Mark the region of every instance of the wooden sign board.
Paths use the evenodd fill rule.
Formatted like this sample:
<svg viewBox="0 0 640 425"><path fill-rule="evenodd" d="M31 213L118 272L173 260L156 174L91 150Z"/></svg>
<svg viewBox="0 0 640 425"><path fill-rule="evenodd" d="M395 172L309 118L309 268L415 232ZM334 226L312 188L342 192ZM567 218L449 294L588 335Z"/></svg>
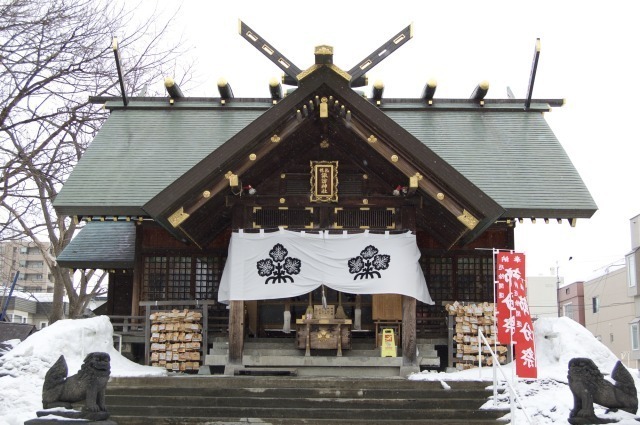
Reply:
<svg viewBox="0 0 640 425"><path fill-rule="evenodd" d="M338 161L310 161L311 169L311 191L310 202L338 202Z"/></svg>
<svg viewBox="0 0 640 425"><path fill-rule="evenodd" d="M374 321L379 320L383 321L398 320L403 320L402 307L402 296L398 294L374 294L372 297L372 318Z"/></svg>

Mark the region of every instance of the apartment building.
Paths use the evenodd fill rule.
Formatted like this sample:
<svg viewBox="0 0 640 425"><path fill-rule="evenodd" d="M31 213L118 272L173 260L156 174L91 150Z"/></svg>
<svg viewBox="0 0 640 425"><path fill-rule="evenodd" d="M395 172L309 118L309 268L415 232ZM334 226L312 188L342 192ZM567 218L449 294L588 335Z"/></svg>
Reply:
<svg viewBox="0 0 640 425"><path fill-rule="evenodd" d="M584 304L585 326L596 338L610 349L616 356L627 364L631 353L631 342L629 325L635 316L634 298L628 295L627 267L621 267L584 283Z"/></svg>
<svg viewBox="0 0 640 425"><path fill-rule="evenodd" d="M578 281L558 288L558 297L557 295L558 303L558 317L567 317L583 325L585 325L584 287L584 282Z"/></svg>
<svg viewBox="0 0 640 425"><path fill-rule="evenodd" d="M35 243L26 241L5 241L0 243L0 286L10 286L12 282L16 272L19 272L19 277L16 288L28 293L32 293L53 292L54 283L50 270L45 261L43 256ZM44 244L48 246L49 242Z"/></svg>

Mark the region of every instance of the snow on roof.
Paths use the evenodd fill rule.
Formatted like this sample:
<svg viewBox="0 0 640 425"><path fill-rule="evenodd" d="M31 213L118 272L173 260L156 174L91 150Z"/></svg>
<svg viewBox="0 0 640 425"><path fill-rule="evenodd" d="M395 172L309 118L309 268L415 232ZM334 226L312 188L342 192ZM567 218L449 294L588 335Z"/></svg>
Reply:
<svg viewBox="0 0 640 425"><path fill-rule="evenodd" d="M48 302L53 302L53 293L41 292L26 292L19 290L14 290L11 294L11 296L17 298L27 300L31 300L35 302L39 302L43 303ZM10 287L3 286L0 290L0 297L4 297L9 295L10 291ZM68 297L64 296L63 300L66 304L69 302Z"/></svg>

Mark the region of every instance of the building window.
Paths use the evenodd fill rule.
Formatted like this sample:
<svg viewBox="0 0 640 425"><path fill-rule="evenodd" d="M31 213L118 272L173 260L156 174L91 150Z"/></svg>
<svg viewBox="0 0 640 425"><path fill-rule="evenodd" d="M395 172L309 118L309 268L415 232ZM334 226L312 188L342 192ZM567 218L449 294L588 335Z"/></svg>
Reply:
<svg viewBox="0 0 640 425"><path fill-rule="evenodd" d="M567 317L573 320L575 320L574 313L574 307L571 302L563 305L563 316Z"/></svg>
<svg viewBox="0 0 640 425"><path fill-rule="evenodd" d="M29 249L28 247L21 247L20 249L20 253L23 254L27 254Z"/></svg>
<svg viewBox="0 0 640 425"><path fill-rule="evenodd" d="M639 329L640 327L638 323L633 323L630 328L631 332L631 349L635 351L639 350L640 348L640 340Z"/></svg>
<svg viewBox="0 0 640 425"><path fill-rule="evenodd" d="M48 326L48 322L40 322L39 330L40 329L42 329Z"/></svg>
<svg viewBox="0 0 640 425"><path fill-rule="evenodd" d="M628 287L635 287L637 284L636 263L635 258L635 253L631 253L626 256Z"/></svg>
<svg viewBox="0 0 640 425"><path fill-rule="evenodd" d="M593 313L598 313L600 308L600 302L599 297L592 297L592 309Z"/></svg>
<svg viewBox="0 0 640 425"><path fill-rule="evenodd" d="M570 288L566 288L565 290L565 294L568 294L566 295L570 294Z"/></svg>
<svg viewBox="0 0 640 425"><path fill-rule="evenodd" d="M614 334L612 333L610 333L610 343L613 343L614 341Z"/></svg>
<svg viewBox="0 0 640 425"><path fill-rule="evenodd" d="M16 314L12 314L11 317L11 322L14 323L25 323L27 322L27 318L23 316Z"/></svg>
<svg viewBox="0 0 640 425"><path fill-rule="evenodd" d="M178 300L201 299L216 299L219 284L226 259L222 256L146 256L144 260L143 295L143 300Z"/></svg>

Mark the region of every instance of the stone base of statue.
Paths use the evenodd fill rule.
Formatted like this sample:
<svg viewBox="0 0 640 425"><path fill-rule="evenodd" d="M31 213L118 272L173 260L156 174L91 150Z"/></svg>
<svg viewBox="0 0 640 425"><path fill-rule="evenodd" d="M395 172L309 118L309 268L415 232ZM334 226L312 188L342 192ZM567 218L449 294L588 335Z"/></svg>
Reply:
<svg viewBox="0 0 640 425"><path fill-rule="evenodd" d="M102 425L117 425L117 423L109 419L109 412L95 412L75 410L65 409L47 409L36 412L37 417L24 422L25 425L78 425L79 422L83 424Z"/></svg>

